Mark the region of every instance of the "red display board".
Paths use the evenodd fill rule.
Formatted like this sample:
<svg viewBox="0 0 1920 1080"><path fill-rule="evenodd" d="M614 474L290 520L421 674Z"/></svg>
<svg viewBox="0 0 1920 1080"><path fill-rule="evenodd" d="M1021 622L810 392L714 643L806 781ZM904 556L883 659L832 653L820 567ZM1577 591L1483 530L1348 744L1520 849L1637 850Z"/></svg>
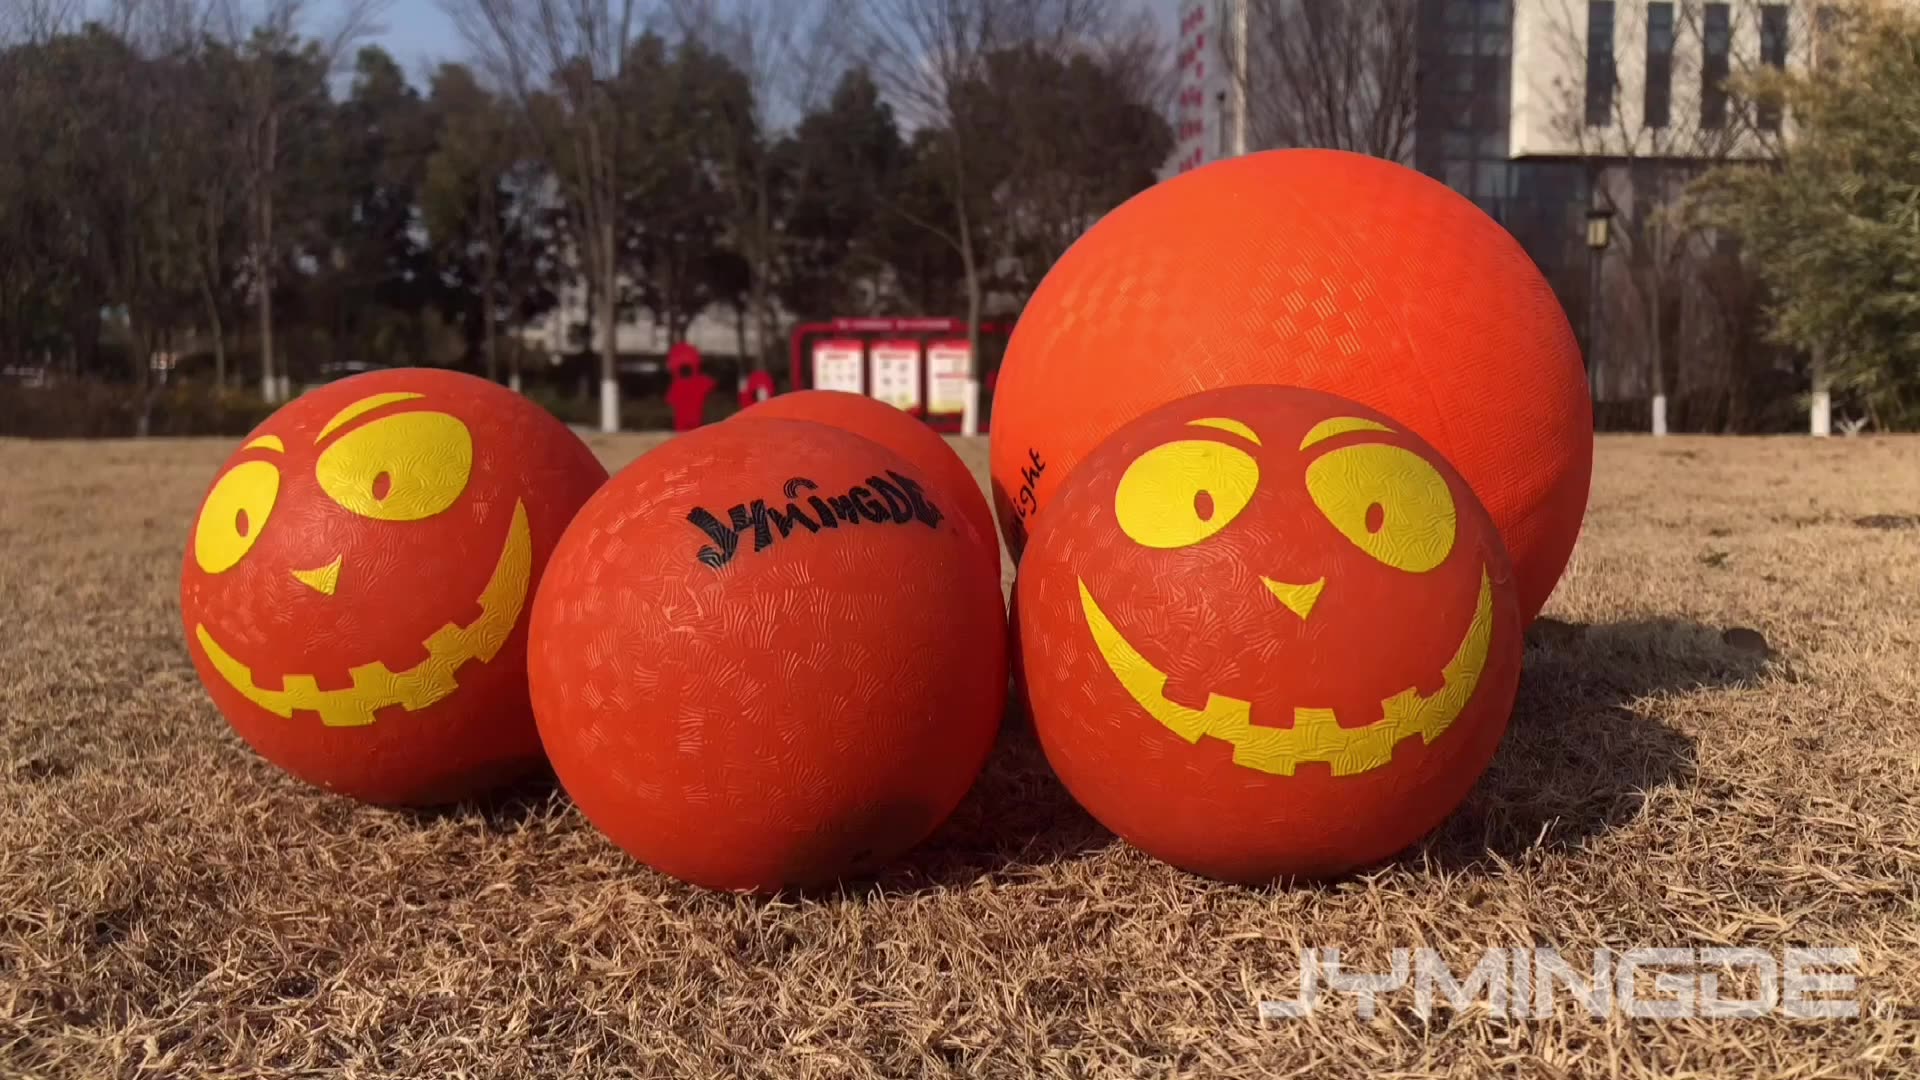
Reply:
<svg viewBox="0 0 1920 1080"><path fill-rule="evenodd" d="M884 340L872 342L868 348L867 395L907 412L920 413L924 402L922 383L924 375L920 342L913 340Z"/></svg>
<svg viewBox="0 0 1920 1080"><path fill-rule="evenodd" d="M861 393L865 393L865 378L863 369L864 343L858 339L839 338L815 341L812 352L812 377L806 385L819 389ZM798 357L796 353L792 375L796 387L801 386Z"/></svg>
<svg viewBox="0 0 1920 1080"><path fill-rule="evenodd" d="M842 318L796 326L790 338L791 389L840 389L902 404L908 399L904 388L875 387L871 350L891 346L914 349L918 383L908 407L939 431L951 432L961 430L969 376L979 379L982 395L979 431L986 432L990 417L988 404L997 371L986 369L1013 328L1009 323L981 323L977 329L984 348L981 362L971 363L966 320L916 317L908 318ZM904 363L895 362L894 370L904 373Z"/></svg>
<svg viewBox="0 0 1920 1080"><path fill-rule="evenodd" d="M959 417L966 408L971 355L970 345L965 339L929 341L926 348L926 414L930 417Z"/></svg>

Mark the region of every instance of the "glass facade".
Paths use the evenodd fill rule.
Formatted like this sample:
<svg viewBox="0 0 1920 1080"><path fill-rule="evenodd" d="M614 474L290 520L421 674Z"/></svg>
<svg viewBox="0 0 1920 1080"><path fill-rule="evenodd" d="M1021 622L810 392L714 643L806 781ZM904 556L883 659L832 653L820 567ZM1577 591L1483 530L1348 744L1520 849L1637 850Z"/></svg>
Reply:
<svg viewBox="0 0 1920 1080"><path fill-rule="evenodd" d="M1606 127L1612 122L1617 76L1614 50L1615 4L1610 0L1590 0L1588 6L1585 87L1585 123L1591 127Z"/></svg>
<svg viewBox="0 0 1920 1080"><path fill-rule="evenodd" d="M1760 58L1762 63L1777 69L1785 68L1789 45L1788 35L1789 9L1785 4L1763 4L1760 9ZM1781 129L1782 111L1777 100L1759 103L1756 113L1756 122L1762 131L1777 132Z"/></svg>
<svg viewBox="0 0 1920 1080"><path fill-rule="evenodd" d="M1647 4L1645 80L1643 104L1643 122L1649 128L1667 128L1670 123L1673 56L1675 43L1674 6L1672 2L1652 2Z"/></svg>
<svg viewBox="0 0 1920 1080"><path fill-rule="evenodd" d="M1701 126L1709 130L1726 127L1728 107L1728 92L1726 84L1730 71L1731 25L1730 5L1726 3L1706 3L1703 14L1702 51Z"/></svg>
<svg viewBox="0 0 1920 1080"><path fill-rule="evenodd" d="M1585 212L1588 195L1587 168L1577 160L1510 160L1512 0L1420 0L1417 59L1420 66L1415 117L1414 166L1471 199L1516 237L1554 288L1576 326L1582 325L1586 294Z"/></svg>

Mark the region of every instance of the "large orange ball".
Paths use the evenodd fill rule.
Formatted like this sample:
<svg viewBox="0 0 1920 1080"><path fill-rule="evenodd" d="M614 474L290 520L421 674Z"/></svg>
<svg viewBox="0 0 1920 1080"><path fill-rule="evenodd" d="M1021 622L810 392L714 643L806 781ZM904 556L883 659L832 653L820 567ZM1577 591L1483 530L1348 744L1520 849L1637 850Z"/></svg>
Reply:
<svg viewBox="0 0 1920 1080"><path fill-rule="evenodd" d="M980 771L997 734L1007 688L1004 612L998 583L979 556L977 540L927 473L875 442L819 423L767 419L710 426L672 439L621 470L583 509L556 551L534 608L531 682L541 735L559 779L590 821L631 855L669 875L712 889L769 891L867 873L920 842L951 813Z"/></svg>
<svg viewBox="0 0 1920 1080"><path fill-rule="evenodd" d="M1553 291L1513 237L1466 199L1418 172L1372 157L1327 150L1281 150L1214 163L1154 186L1111 212L1076 242L1046 275L1017 323L999 376L991 419L991 484L1010 550L1018 560L1025 536L1090 449L1129 419L1194 391L1237 384L1293 384L1336 393L1396 416L1450 459L1488 508L1514 559L1521 614L1530 622L1556 585L1576 539L1588 496L1592 448L1591 407L1577 345Z"/></svg>
<svg viewBox="0 0 1920 1080"><path fill-rule="evenodd" d="M1520 670L1521 629L1508 558L1487 514L1449 463L1403 423L1353 402L1304 389L1243 386L1188 396L1131 422L1089 454L1061 486L1031 538L1016 584L1024 691L1044 753L1068 789L1093 816L1143 851L1190 871L1235 881L1334 875L1387 858L1420 838L1456 808L1488 765L1507 724Z"/></svg>
<svg viewBox="0 0 1920 1080"><path fill-rule="evenodd" d="M925 472L931 486L951 499L960 516L978 532L985 556L991 560L997 578L1000 561L998 532L992 509L970 469L940 434L905 410L862 394L827 390L802 390L774 396L736 413L732 419L786 419L812 421L847 430L877 442Z"/></svg>
<svg viewBox="0 0 1920 1080"><path fill-rule="evenodd" d="M529 702L525 668L527 612L547 558L574 513L607 476L583 442L544 409L487 380L443 370L401 369L363 374L326 385L289 402L248 435L214 480L194 523L182 570L181 604L190 655L212 699L240 736L267 759L313 785L377 804L431 804L475 796L538 765L542 756Z"/></svg>

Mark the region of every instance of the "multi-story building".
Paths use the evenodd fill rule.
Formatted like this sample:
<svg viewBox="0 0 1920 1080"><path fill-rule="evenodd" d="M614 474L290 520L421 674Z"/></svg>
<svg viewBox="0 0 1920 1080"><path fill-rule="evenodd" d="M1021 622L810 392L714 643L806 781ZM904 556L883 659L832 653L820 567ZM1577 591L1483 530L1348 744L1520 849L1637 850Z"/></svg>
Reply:
<svg viewBox="0 0 1920 1080"><path fill-rule="evenodd" d="M1733 77L1746 70L1800 68L1820 60L1843 5L1834 3L1684 0L1517 0L1512 4L1506 126L1518 217L1508 221L1567 299L1582 295L1583 303L1569 305L1585 340L1595 400L1647 400L1652 430L1665 431L1667 396L1752 379L1777 380L1770 361L1788 360L1759 342L1751 288L1740 288L1730 239L1702 229L1684 212L1686 184L1712 165L1762 158L1792 134L1793 118L1778 107L1739 100ZM1824 388L1816 384L1811 427L1826 434L1828 405ZM1543 186L1556 204L1573 194L1572 214L1555 215L1538 201ZM1712 408L1691 422L1713 422Z"/></svg>
<svg viewBox="0 0 1920 1080"><path fill-rule="evenodd" d="M1243 154L1248 150L1248 127L1242 97L1245 80L1236 74L1245 72L1247 35L1250 6L1248 0L1180 0L1176 33L1176 69L1178 77L1174 121L1175 149L1161 172L1163 177L1191 170L1212 161Z"/></svg>
<svg viewBox="0 0 1920 1080"><path fill-rule="evenodd" d="M1674 365L1666 363L1656 384L1651 357L1685 352L1697 371L1712 364L1712 354L1756 347L1752 336L1731 340L1725 319L1692 309L1714 301L1709 290L1659 290L1684 259L1708 262L1727 253L1713 238L1690 234L1685 252L1650 228L1686 180L1710 164L1762 155L1773 141L1791 136L1792 117L1736 101L1728 77L1756 66L1792 67L1822 60L1825 35L1846 3L1671 0L1409 0L1418 72L1411 164L1471 199L1515 234L1553 285L1591 355L1593 388L1598 401L1657 398L1674 384ZM1169 170L1178 171L1234 152L1219 131L1236 132L1245 148L1245 112L1230 73L1246 70L1245 35L1275 32L1261 20L1300 16L1303 4L1274 0L1213 0L1182 5L1181 145Z"/></svg>

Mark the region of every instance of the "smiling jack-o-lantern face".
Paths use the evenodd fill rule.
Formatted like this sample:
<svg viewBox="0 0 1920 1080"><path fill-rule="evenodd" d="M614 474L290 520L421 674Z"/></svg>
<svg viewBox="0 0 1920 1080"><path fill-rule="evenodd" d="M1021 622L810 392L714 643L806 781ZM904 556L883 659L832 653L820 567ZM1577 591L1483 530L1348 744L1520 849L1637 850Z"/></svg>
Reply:
<svg viewBox="0 0 1920 1080"><path fill-rule="evenodd" d="M1398 422L1341 398L1283 387L1235 387L1185 398L1128 424L1077 467L1036 531L1019 570L1017 610L1023 684L1046 755L1068 787L1093 815L1136 846L1178 866L1233 880L1333 874L1388 857L1421 837L1457 806L1491 759L1511 709L1519 668L1518 614L1507 556L1482 506L1446 461Z"/></svg>
<svg viewBox="0 0 1920 1080"><path fill-rule="evenodd" d="M547 412L495 384L454 372L408 369L367 374L327 385L292 401L252 432L216 478L197 514L183 563L182 609L190 653L208 691L238 733L265 757L311 783L373 803L420 804L467 797L524 770L541 758L526 687L524 627L533 589L560 531L607 475L583 443Z"/></svg>

